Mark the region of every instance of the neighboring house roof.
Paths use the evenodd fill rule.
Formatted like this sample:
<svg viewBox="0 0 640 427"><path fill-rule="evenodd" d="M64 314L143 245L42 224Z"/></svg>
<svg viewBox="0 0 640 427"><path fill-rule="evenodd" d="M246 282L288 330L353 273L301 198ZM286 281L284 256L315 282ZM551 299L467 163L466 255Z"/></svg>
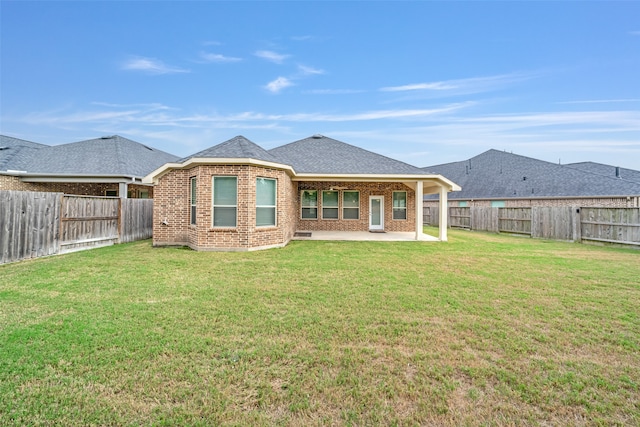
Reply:
<svg viewBox="0 0 640 427"><path fill-rule="evenodd" d="M117 135L105 137L72 143L50 146L43 145L39 148L32 150L28 158L23 161L19 170L12 166L13 170L25 171L23 175L56 176L116 176L141 178L161 165L178 159L178 157Z"/></svg>
<svg viewBox="0 0 640 427"><path fill-rule="evenodd" d="M0 135L0 171L7 171L11 170L18 171L24 170L24 166L31 158L34 153L40 149L46 147L46 145L28 141L3 135Z"/></svg>
<svg viewBox="0 0 640 427"><path fill-rule="evenodd" d="M242 136L237 136L229 140L186 157L179 160L176 162L181 163L193 158L245 158L278 163L279 159L248 139Z"/></svg>
<svg viewBox="0 0 640 427"><path fill-rule="evenodd" d="M462 186L462 191L452 193L449 199L494 199L517 198L558 197L621 196L640 195L640 184L548 162L492 149L481 154L464 161L431 166L422 169L443 175Z"/></svg>
<svg viewBox="0 0 640 427"><path fill-rule="evenodd" d="M565 166L572 168L605 176L612 177L634 182L640 183L640 171L593 162L581 162L579 163L574 163L566 164Z"/></svg>
<svg viewBox="0 0 640 427"><path fill-rule="evenodd" d="M269 150L270 153L279 158L281 162L291 165L297 173L332 174L407 174L420 175L425 174L424 170L397 160L392 159L322 135L315 135L310 137Z"/></svg>

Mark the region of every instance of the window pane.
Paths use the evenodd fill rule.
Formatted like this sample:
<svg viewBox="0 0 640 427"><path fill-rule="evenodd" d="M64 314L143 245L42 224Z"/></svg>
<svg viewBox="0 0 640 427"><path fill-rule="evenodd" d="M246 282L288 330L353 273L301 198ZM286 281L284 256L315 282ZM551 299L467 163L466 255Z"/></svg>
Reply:
<svg viewBox="0 0 640 427"><path fill-rule="evenodd" d="M406 209L400 208L394 208L393 211L393 219L400 220L406 220Z"/></svg>
<svg viewBox="0 0 640 427"><path fill-rule="evenodd" d="M196 206L194 205L191 206L190 219L190 223L194 225L196 224Z"/></svg>
<svg viewBox="0 0 640 427"><path fill-rule="evenodd" d="M338 219L338 208L323 208L323 218L326 219Z"/></svg>
<svg viewBox="0 0 640 427"><path fill-rule="evenodd" d="M359 209L357 208L344 208L343 211L343 219L359 219Z"/></svg>
<svg viewBox="0 0 640 427"><path fill-rule="evenodd" d="M196 204L196 178L191 178L191 204Z"/></svg>
<svg viewBox="0 0 640 427"><path fill-rule="evenodd" d="M214 227L236 227L236 207L214 207Z"/></svg>
<svg viewBox="0 0 640 427"><path fill-rule="evenodd" d="M406 207L406 192L393 192L393 207L395 208L402 207Z"/></svg>
<svg viewBox="0 0 640 427"><path fill-rule="evenodd" d="M214 177L214 185L213 194L214 198L213 205L230 205L235 206L237 199L237 177Z"/></svg>
<svg viewBox="0 0 640 427"><path fill-rule="evenodd" d="M302 208L302 218L305 219L317 219L317 208L313 207L315 208Z"/></svg>
<svg viewBox="0 0 640 427"><path fill-rule="evenodd" d="M276 202L276 181L273 179L257 178L256 183L256 202L258 206L275 206Z"/></svg>
<svg viewBox="0 0 640 427"><path fill-rule="evenodd" d="M256 226L275 226L276 210L274 207L258 207L256 211Z"/></svg>
<svg viewBox="0 0 640 427"><path fill-rule="evenodd" d="M305 207L317 207L317 191L308 190L304 190L303 192L302 190L302 206Z"/></svg>
<svg viewBox="0 0 640 427"><path fill-rule="evenodd" d="M343 207L355 208L359 207L359 192L355 191L344 191L343 194Z"/></svg>
<svg viewBox="0 0 640 427"><path fill-rule="evenodd" d="M339 195L337 191L323 191L323 196L322 203L324 207L338 207L338 199Z"/></svg>

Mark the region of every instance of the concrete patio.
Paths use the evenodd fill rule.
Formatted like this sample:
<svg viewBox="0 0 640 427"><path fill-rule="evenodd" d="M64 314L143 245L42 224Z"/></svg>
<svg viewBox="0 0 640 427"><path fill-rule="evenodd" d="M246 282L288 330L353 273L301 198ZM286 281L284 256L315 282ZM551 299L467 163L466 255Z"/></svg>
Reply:
<svg viewBox="0 0 640 427"><path fill-rule="evenodd" d="M292 240L328 240L351 241L416 241L416 232L367 232L345 231L301 231L296 232ZM419 241L430 241L434 242L439 240L438 238L421 233ZM306 234L311 233L310 237L302 234Z"/></svg>

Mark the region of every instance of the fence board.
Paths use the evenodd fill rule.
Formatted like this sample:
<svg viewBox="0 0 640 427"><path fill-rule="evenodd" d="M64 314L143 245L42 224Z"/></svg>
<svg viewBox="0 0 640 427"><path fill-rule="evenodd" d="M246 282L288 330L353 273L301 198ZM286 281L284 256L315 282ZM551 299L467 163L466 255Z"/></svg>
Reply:
<svg viewBox="0 0 640 427"><path fill-rule="evenodd" d="M581 230L582 240L598 242L617 243L640 246L640 208L581 208Z"/></svg>
<svg viewBox="0 0 640 427"><path fill-rule="evenodd" d="M0 264L10 262L58 253L58 229L60 202L62 194L58 193L7 191L0 191Z"/></svg>
<svg viewBox="0 0 640 427"><path fill-rule="evenodd" d="M640 208L581 208L574 206L546 207L496 208L495 207L449 207L450 226L480 231L514 233L528 235L534 238L553 239L558 240L612 243L640 246ZM425 224L437 225L437 221L433 221L433 211L437 210L425 207Z"/></svg>
<svg viewBox="0 0 640 427"><path fill-rule="evenodd" d="M449 223L450 227L462 228L469 229L471 228L471 215L469 207L449 207Z"/></svg>
<svg viewBox="0 0 640 427"><path fill-rule="evenodd" d="M0 194L0 264L26 259L113 244L119 242L128 242L152 237L152 225L153 199L122 199L122 208L120 199L100 197L74 196L52 193L13 191L2 190Z"/></svg>
<svg viewBox="0 0 640 427"><path fill-rule="evenodd" d="M64 253L87 248L115 244L118 240L119 198L108 198L73 196L65 195L61 215L61 228L60 253Z"/></svg>
<svg viewBox="0 0 640 427"><path fill-rule="evenodd" d="M122 222L120 238L120 242L129 242L137 240L147 239L152 237L153 225L153 200L149 199L122 199L122 205L121 209L122 215Z"/></svg>

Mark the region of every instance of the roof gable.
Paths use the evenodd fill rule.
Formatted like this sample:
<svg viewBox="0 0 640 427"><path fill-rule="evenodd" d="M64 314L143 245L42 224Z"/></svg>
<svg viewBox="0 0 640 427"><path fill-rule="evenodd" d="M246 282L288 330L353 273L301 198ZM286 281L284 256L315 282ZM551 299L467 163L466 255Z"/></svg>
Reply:
<svg viewBox="0 0 640 427"><path fill-rule="evenodd" d="M489 150L481 154L464 161L426 167L423 170L443 175L460 185L463 191L451 194L451 198L458 199L489 198L557 197L619 196L632 195L640 195L640 184L587 172L574 168L496 150Z"/></svg>
<svg viewBox="0 0 640 427"><path fill-rule="evenodd" d="M277 157L283 163L291 165L297 173L334 174L399 174L424 175L425 171L400 161L389 158L337 140L320 135L315 135L304 139L269 150L271 154Z"/></svg>
<svg viewBox="0 0 640 427"><path fill-rule="evenodd" d="M231 139L179 160L177 161L180 163L193 158L201 158L252 159L271 162L280 162L277 158L261 147L246 138L242 136L237 136Z"/></svg>

